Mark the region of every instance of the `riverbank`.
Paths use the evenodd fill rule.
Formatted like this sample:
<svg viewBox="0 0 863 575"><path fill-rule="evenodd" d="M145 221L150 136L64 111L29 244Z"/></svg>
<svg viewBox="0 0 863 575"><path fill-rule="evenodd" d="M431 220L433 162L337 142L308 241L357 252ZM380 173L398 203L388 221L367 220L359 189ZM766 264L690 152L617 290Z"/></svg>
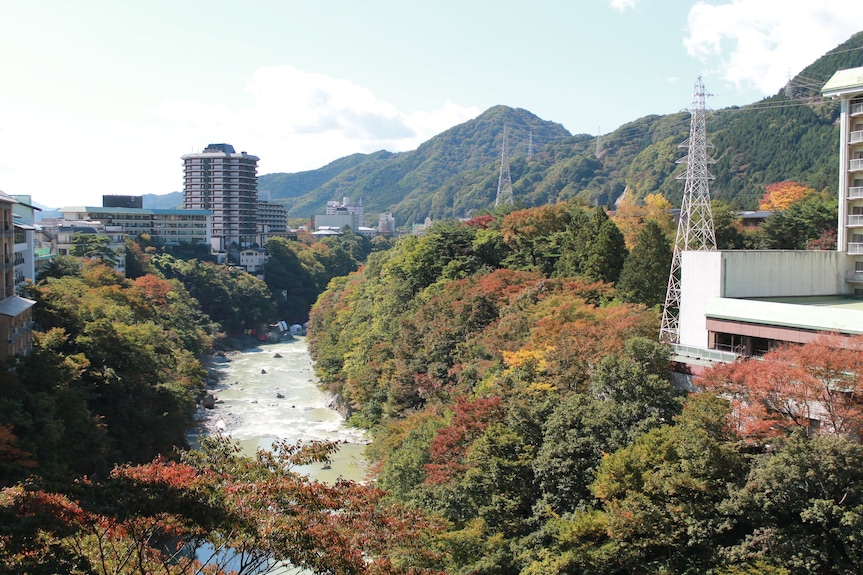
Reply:
<svg viewBox="0 0 863 575"><path fill-rule="evenodd" d="M340 414L329 406L326 397L318 387L304 337L295 338L277 343L255 342L245 349L221 351L203 359L202 364L208 374L207 390L214 398L212 410L200 407L197 414L197 428L191 432L193 436L222 433L238 441L245 454L252 455L259 449L270 449L274 441L285 440L290 442L324 440L338 442L339 448L328 465L319 464L298 470L319 481L332 482L340 478L357 481L365 480L367 468L363 454L368 440L364 430L349 427Z"/></svg>

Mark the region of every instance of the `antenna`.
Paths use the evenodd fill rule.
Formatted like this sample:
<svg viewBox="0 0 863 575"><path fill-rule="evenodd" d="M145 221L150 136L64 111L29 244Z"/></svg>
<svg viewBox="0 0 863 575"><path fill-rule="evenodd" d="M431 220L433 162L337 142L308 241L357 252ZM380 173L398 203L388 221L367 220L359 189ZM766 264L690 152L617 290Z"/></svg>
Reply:
<svg viewBox="0 0 863 575"><path fill-rule="evenodd" d="M501 148L501 155L499 181L495 204L495 208L502 204L506 204L513 205L513 194L507 150L506 141L506 126L504 123L503 136L503 140Z"/></svg>
<svg viewBox="0 0 863 575"><path fill-rule="evenodd" d="M685 185L673 254L660 332L660 340L669 343L679 343L679 317L681 292L680 285L681 255L683 251L692 250L712 251L716 249L715 233L710 202L708 183L713 177L708 170L708 164L715 161L706 153L712 146L706 136L705 101L707 95L700 76L695 83L694 95L691 113L690 137L678 146L688 148L688 154L677 163L687 162L686 174L677 178L685 180Z"/></svg>

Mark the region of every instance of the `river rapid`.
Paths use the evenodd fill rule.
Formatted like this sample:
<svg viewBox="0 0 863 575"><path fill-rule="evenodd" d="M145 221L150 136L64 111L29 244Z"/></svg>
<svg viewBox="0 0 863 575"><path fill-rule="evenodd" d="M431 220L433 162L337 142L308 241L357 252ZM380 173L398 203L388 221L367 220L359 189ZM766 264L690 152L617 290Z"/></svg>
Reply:
<svg viewBox="0 0 863 575"><path fill-rule="evenodd" d="M347 425L339 412L329 407L326 396L318 387L305 339L298 337L278 343L266 344L225 354L226 361L215 361L205 366L211 375L207 390L216 397L215 407L211 409L200 408L197 419L200 426L189 435L193 446L200 435L219 431L238 441L246 454L252 454L258 449L269 449L275 440L300 441L327 440L338 442L340 447L329 465L318 464L297 469L320 481L333 482L340 477L357 482L366 479L363 451L368 440L365 432Z"/></svg>

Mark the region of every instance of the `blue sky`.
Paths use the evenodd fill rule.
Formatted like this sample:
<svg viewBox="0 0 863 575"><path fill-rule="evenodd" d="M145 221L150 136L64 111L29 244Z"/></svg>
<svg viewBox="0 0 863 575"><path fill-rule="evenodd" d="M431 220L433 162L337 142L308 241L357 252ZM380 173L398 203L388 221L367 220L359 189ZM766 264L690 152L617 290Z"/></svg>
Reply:
<svg viewBox="0 0 863 575"><path fill-rule="evenodd" d="M520 1L438 0L429 3L400 0L152 0L135 2L114 0L3 0L0 25L0 191L29 195L44 206L101 205L102 194L160 194L182 190L182 154L201 151L208 143L225 142L260 157L259 174L310 170L354 152L411 150L433 136L498 104L526 109L575 133L606 133L643 115L675 113L690 106L694 81L700 75L712 96L707 103L713 109L751 103L782 90L786 80L863 28L863 14L856 0L546 0Z"/></svg>

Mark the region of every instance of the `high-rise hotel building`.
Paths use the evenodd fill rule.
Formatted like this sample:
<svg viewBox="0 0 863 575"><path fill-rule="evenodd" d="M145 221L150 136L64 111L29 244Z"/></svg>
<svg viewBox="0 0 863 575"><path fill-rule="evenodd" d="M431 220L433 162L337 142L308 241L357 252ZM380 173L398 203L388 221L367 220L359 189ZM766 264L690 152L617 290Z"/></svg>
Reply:
<svg viewBox="0 0 863 575"><path fill-rule="evenodd" d="M212 226L212 247L219 251L227 251L232 244L242 248L255 242L257 231L257 167L258 157L242 152L237 153L231 144L211 144L201 152L182 156L184 164L184 208L188 210L208 210L213 213Z"/></svg>

